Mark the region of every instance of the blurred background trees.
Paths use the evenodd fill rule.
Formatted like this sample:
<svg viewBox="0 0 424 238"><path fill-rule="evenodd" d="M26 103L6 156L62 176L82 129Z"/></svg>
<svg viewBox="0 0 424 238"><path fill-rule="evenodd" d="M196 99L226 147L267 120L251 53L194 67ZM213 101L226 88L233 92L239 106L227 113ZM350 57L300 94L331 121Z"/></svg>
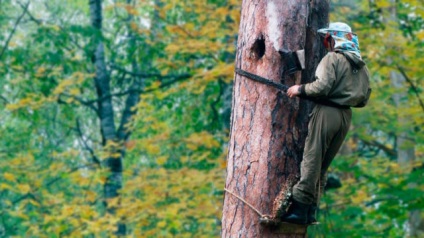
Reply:
<svg viewBox="0 0 424 238"><path fill-rule="evenodd" d="M120 0L102 1L102 28L95 27L89 5L98 1L0 0L0 136L0 236L51 237L107 236L119 231L133 237L219 237L224 183L234 63L241 2L233 0L187 1L158 0L152 1ZM359 36L362 53L372 75L373 92L370 105L363 109L355 109L352 127L343 149L332 165L332 172L341 178L342 188L327 191L321 204L319 217L321 225L309 228L312 237L384 237L423 236L423 211L424 107L423 103L424 7L422 1L343 1L331 1L331 20L348 22ZM108 90L99 93L96 71L100 57L96 52L100 41L104 50L103 66ZM121 161L123 170L117 170L113 181L110 165ZM108 184L116 185L116 193L109 197L105 190ZM106 113L112 131L104 127ZM109 111L100 108L110 101Z"/></svg>

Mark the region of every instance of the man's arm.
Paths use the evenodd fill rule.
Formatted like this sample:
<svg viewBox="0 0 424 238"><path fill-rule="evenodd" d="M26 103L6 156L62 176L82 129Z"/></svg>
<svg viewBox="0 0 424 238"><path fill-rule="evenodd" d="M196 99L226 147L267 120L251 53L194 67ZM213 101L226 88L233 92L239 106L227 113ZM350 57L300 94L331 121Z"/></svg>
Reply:
<svg viewBox="0 0 424 238"><path fill-rule="evenodd" d="M335 69L336 53L329 53L322 59L317 68L315 75L316 80L313 82L301 85L294 85L288 89L287 94L290 97L301 96L310 96L314 97L325 96L329 93L336 79Z"/></svg>

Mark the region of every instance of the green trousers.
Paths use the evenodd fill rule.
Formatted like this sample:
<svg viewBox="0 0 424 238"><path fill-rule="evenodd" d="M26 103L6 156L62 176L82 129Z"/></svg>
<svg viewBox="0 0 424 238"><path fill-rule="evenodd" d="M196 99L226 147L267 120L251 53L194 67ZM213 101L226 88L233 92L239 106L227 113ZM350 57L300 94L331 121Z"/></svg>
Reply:
<svg viewBox="0 0 424 238"><path fill-rule="evenodd" d="M307 204L318 203L320 193L325 185L327 171L333 159L342 145L350 126L352 113L351 109L343 109L317 104L312 111L308 127L308 134L305 142L305 146L300 170L301 174L301 178L293 188L293 198L297 201Z"/></svg>

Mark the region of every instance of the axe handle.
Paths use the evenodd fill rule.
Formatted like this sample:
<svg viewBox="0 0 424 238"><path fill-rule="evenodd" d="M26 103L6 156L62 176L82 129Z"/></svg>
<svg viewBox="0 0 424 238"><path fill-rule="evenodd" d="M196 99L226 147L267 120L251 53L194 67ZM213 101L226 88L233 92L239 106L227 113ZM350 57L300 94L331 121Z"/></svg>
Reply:
<svg viewBox="0 0 424 238"><path fill-rule="evenodd" d="M246 77L257 82L271 86L280 90L286 93L289 87L285 85L278 83L275 82L257 75L251 73L236 67L235 72L238 74Z"/></svg>

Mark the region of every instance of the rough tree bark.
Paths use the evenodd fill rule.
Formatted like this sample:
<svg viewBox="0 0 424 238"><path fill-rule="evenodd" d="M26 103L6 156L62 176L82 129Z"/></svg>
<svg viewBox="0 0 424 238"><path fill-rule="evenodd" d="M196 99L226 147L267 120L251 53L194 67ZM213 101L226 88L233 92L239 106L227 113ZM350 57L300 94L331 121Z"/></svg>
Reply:
<svg viewBox="0 0 424 238"><path fill-rule="evenodd" d="M310 102L297 99L290 99L282 92L270 87L252 81L239 75L235 75L233 95L233 101L230 142L227 160L227 172L226 189L239 196L251 204L263 214L271 214L274 199L289 179L294 179L298 174L304 143L307 133L308 116L312 106ZM325 53L316 30L327 25L328 21L329 2L324 0L277 1L269 0L243 0L236 60L236 67L287 85L313 81L315 68ZM222 222L222 237L302 237L306 234L285 233L259 224L259 216L252 209L239 199L229 193L225 194ZM288 62L284 62L278 51L294 51L305 49L306 70L288 76L284 69Z"/></svg>

